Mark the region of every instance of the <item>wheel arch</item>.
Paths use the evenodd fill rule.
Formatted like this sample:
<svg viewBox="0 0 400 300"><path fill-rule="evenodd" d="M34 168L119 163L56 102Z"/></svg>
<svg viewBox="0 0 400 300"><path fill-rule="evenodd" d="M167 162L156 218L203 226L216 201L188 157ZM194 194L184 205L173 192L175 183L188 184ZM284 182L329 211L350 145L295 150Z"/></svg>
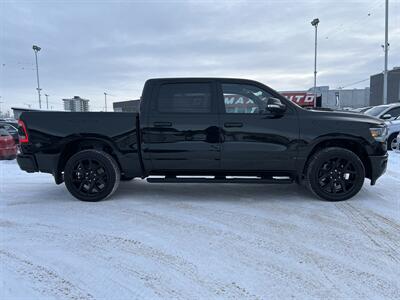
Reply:
<svg viewBox="0 0 400 300"><path fill-rule="evenodd" d="M321 140L316 143L308 154L306 161L302 169L302 177L304 178L308 168L311 159L315 153L323 149L330 147L338 147L346 149L351 151L357 155L360 159L364 166L365 170L365 178L371 178L372 173L372 169L371 164L368 158L368 153L363 145L363 141L356 138L343 138L331 137L326 139Z"/></svg>
<svg viewBox="0 0 400 300"><path fill-rule="evenodd" d="M57 184L59 184L63 182L62 172L64 171L67 160L75 154L80 151L90 149L94 149L106 152L112 156L118 165L121 171L121 167L118 155L118 151L113 145L111 141L106 138L102 137L94 136L86 136L73 139L64 144L60 153L55 172L53 175Z"/></svg>

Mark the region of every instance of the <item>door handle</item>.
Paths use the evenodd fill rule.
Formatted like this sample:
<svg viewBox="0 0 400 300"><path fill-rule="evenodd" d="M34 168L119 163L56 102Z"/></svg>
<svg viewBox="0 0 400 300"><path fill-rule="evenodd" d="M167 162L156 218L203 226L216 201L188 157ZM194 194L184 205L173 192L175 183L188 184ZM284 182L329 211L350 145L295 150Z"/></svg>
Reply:
<svg viewBox="0 0 400 300"><path fill-rule="evenodd" d="M231 127L243 127L243 123L239 122L226 122L228 123L224 123L224 126L228 128Z"/></svg>
<svg viewBox="0 0 400 300"><path fill-rule="evenodd" d="M170 122L155 122L153 123L155 127L171 127L172 125L172 123Z"/></svg>

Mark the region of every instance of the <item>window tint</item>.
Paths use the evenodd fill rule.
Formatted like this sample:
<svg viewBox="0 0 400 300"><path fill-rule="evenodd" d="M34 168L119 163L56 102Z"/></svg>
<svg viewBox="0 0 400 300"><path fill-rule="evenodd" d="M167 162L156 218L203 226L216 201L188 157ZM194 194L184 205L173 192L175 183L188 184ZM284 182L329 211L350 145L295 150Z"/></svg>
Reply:
<svg viewBox="0 0 400 300"><path fill-rule="evenodd" d="M8 124L3 124L5 125L0 125L0 128L2 128L6 130L11 133L13 133L17 132L17 129L14 127Z"/></svg>
<svg viewBox="0 0 400 300"><path fill-rule="evenodd" d="M395 118L400 115L400 107L396 107L398 108L394 108L388 111L387 113L391 115L393 119L394 118Z"/></svg>
<svg viewBox="0 0 400 300"><path fill-rule="evenodd" d="M165 84L161 86L157 101L157 108L159 112L170 113L211 113L211 89L209 84L205 83L177 83L175 84Z"/></svg>
<svg viewBox="0 0 400 300"><path fill-rule="evenodd" d="M242 84L222 84L222 88L226 113L236 113L257 114L261 113L265 110L268 98L272 96L265 91L255 86Z"/></svg>
<svg viewBox="0 0 400 300"><path fill-rule="evenodd" d="M4 129L0 129L0 136L9 136L9 133Z"/></svg>
<svg viewBox="0 0 400 300"><path fill-rule="evenodd" d="M365 112L366 115L375 116L375 117L377 116L386 109L388 108L388 105L382 105L380 106L376 106L371 108L366 111Z"/></svg>

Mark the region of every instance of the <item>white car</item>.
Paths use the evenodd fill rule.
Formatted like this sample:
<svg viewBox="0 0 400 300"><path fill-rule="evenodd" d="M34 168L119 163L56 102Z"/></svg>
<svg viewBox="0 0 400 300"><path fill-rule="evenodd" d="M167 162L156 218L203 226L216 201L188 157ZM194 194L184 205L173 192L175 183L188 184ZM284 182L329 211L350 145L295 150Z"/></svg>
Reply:
<svg viewBox="0 0 400 300"><path fill-rule="evenodd" d="M393 120L400 116L400 102L396 103L394 103L385 105L381 105L372 107L364 112L364 114L378 118L385 120Z"/></svg>
<svg viewBox="0 0 400 300"><path fill-rule="evenodd" d="M387 140L388 150L394 150L398 148L398 145L399 141L398 136L400 132L400 116L394 120L385 122L388 127L388 138Z"/></svg>

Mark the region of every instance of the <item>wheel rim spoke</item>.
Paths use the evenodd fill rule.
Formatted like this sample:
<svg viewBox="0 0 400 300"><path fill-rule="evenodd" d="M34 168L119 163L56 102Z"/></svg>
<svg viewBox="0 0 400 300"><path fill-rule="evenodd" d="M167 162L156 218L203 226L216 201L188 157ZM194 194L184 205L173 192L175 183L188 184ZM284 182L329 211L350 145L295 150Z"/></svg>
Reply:
<svg viewBox="0 0 400 300"><path fill-rule="evenodd" d="M320 167L317 172L318 183L323 192L330 194L344 194L349 192L355 185L356 180L357 176L356 170L352 162L346 158L338 157L333 157L322 163Z"/></svg>
<svg viewBox="0 0 400 300"><path fill-rule="evenodd" d="M108 178L106 170L104 166L100 161L93 159L83 159L78 161L73 169L72 183L78 193L83 194L86 196L95 196L99 193L102 192L107 185L108 181Z"/></svg>

